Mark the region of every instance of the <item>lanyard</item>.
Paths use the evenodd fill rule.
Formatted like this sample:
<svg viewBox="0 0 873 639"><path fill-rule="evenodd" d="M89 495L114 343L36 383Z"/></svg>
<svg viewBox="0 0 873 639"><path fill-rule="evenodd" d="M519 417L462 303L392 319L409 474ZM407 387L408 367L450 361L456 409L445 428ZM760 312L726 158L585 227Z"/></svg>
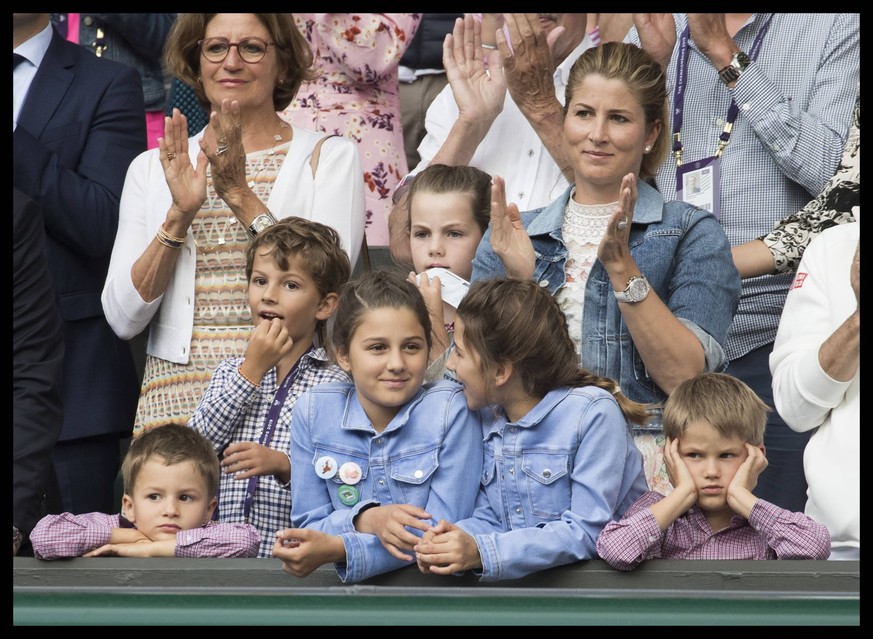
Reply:
<svg viewBox="0 0 873 639"><path fill-rule="evenodd" d="M274 435L279 415L288 395L290 388L298 373L300 362L312 352L313 346L308 351L298 359L278 388L271 403L261 435L258 443L263 446L268 447ZM244 520L247 523L260 477L259 474L249 478L246 489L243 514Z"/></svg>
<svg viewBox="0 0 873 639"><path fill-rule="evenodd" d="M690 25L687 25L681 34L677 62L677 75L674 93L673 144L672 151L676 161L677 170L682 164L683 147L681 141L681 132L683 117L685 92L687 81L689 49ZM738 114L739 109L732 97L731 102L723 130L719 137L719 143L714 157L719 157L723 152L729 141L734 122ZM770 14L760 29L753 42L749 55L750 59L756 59L764 38L768 30L774 14Z"/></svg>

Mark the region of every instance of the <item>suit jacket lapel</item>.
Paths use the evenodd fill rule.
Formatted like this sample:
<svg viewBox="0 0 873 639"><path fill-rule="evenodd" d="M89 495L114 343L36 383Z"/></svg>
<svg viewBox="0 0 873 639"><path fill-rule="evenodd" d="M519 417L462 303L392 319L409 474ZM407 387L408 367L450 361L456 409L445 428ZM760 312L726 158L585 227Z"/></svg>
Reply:
<svg viewBox="0 0 873 639"><path fill-rule="evenodd" d="M31 85L21 111L19 126L24 126L34 137L39 138L64 98L75 76L75 61L70 50L66 45L79 46L68 43L55 31L49 46Z"/></svg>

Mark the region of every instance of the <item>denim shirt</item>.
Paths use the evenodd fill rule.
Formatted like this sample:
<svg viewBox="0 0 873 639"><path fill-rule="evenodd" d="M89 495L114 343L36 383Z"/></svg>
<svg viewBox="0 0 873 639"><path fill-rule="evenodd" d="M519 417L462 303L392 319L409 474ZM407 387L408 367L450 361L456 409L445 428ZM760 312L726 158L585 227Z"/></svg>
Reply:
<svg viewBox="0 0 873 639"><path fill-rule="evenodd" d="M740 277L734 265L728 240L722 227L712 213L680 201L664 202L659 192L644 182L637 180L638 195L629 237L630 252L654 291L676 317L698 337L704 350L707 371L724 371L728 364L723 347L740 297ZM598 259L592 267L586 284L582 323L581 365L601 376L616 380L627 397L642 403L663 403L667 396L649 375L623 318L606 270ZM561 237L564 212L572 191L571 185L562 196L545 207L522 213L522 221L533 243L536 259L534 278L554 295L565 283L564 267L569 253ZM505 276L505 267L490 247L490 227L479 244L473 263L472 281ZM656 418L645 429L661 430L660 420Z"/></svg>
<svg viewBox="0 0 873 639"><path fill-rule="evenodd" d="M519 578L538 570L596 557L595 545L600 531L611 521L620 517L633 502L647 491L641 456L631 437L626 420L613 396L605 389L590 386L581 388L559 388L549 392L529 413L516 423L510 423L500 409L483 421L485 448L480 490L473 516L456 524L474 537L482 560L481 581Z"/></svg>
<svg viewBox="0 0 873 639"><path fill-rule="evenodd" d="M462 386L441 380L424 386L397 414L381 433L376 432L359 401L353 383L324 383L302 394L296 403L292 419L291 455L292 526L311 528L342 537L347 561L335 565L342 582L356 582L409 564L390 555L375 535L355 531L353 519L366 504L413 504L426 510L436 523L441 519L455 521L471 515L479 486L482 464L482 433L479 413L468 410ZM338 490L342 484L338 475L324 480L316 472L316 461L325 456L333 457L337 468L347 462L355 462L361 469L361 480L354 485L361 499L354 505L343 505Z"/></svg>

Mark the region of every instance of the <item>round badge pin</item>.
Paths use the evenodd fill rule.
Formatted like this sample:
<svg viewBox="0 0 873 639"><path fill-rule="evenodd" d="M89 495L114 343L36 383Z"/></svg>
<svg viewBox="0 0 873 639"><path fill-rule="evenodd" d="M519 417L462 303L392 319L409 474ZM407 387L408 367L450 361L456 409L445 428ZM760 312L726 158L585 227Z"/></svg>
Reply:
<svg viewBox="0 0 873 639"><path fill-rule="evenodd" d="M361 481L362 475L361 467L355 462L344 462L339 469L339 477L345 484L354 485Z"/></svg>
<svg viewBox="0 0 873 639"><path fill-rule="evenodd" d="M318 476L323 479L330 479L336 475L337 471L337 463L335 459L329 456L321 456L315 463L315 471Z"/></svg>
<svg viewBox="0 0 873 639"><path fill-rule="evenodd" d="M342 504L348 506L353 506L361 499L357 487L346 484L344 484L338 487L338 495Z"/></svg>

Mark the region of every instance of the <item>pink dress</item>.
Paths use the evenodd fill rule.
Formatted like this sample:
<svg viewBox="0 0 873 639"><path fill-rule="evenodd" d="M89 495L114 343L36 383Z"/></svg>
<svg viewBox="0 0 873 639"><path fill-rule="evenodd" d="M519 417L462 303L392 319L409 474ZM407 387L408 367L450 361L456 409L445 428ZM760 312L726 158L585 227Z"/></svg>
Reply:
<svg viewBox="0 0 873 639"><path fill-rule="evenodd" d="M396 185L408 171L402 132L398 85L399 61L410 43L421 20L421 13L294 13L295 23L314 51L316 67L321 69L321 77L314 82L303 84L292 103L279 115L294 125L340 135L357 142L366 188L366 234L369 247L389 245L387 219L392 207L391 196Z"/></svg>

